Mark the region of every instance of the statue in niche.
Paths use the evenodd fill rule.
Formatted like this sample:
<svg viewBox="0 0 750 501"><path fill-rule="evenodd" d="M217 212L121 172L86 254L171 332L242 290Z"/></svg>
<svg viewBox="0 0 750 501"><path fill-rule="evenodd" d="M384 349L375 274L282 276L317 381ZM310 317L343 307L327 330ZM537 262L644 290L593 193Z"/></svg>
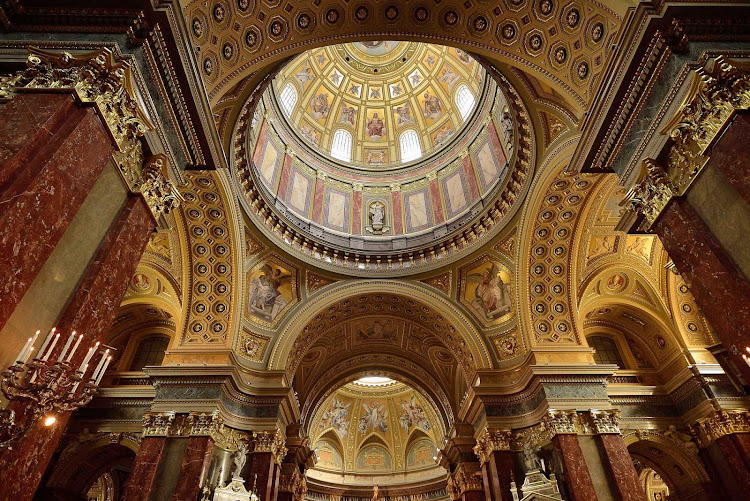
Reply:
<svg viewBox="0 0 750 501"><path fill-rule="evenodd" d="M382 201L376 200L369 204L368 211L369 225L366 226L366 230L374 234L381 234L388 231L389 227L385 223L386 216L385 209L386 209L385 205Z"/></svg>
<svg viewBox="0 0 750 501"><path fill-rule="evenodd" d="M543 471L543 463L539 457L538 452L539 448L534 446L528 442L524 444L524 461L527 472L536 470L539 471Z"/></svg>

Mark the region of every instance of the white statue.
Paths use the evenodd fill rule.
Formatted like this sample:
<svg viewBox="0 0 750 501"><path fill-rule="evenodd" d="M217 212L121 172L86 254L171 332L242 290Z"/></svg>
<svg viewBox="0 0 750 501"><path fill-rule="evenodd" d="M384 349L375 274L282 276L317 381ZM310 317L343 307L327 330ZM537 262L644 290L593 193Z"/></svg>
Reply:
<svg viewBox="0 0 750 501"><path fill-rule="evenodd" d="M370 212L372 224L373 226L377 226L382 225L385 217L384 206L381 202L376 202L370 205Z"/></svg>
<svg viewBox="0 0 750 501"><path fill-rule="evenodd" d="M241 473L246 463L247 459L248 446L244 442L240 442L237 450L232 458L234 465L233 477L237 478L241 477Z"/></svg>

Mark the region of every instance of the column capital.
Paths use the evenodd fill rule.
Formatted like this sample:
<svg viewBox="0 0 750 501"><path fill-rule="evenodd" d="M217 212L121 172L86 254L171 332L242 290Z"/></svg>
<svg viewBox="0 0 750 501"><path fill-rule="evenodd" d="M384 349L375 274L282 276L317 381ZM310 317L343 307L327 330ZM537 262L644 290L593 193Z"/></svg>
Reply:
<svg viewBox="0 0 750 501"><path fill-rule="evenodd" d="M483 464L490 460L492 453L498 451L507 451L511 449L512 433L510 430L490 430L486 427L477 439L477 444L472 448L479 459L481 464Z"/></svg>
<svg viewBox="0 0 750 501"><path fill-rule="evenodd" d="M619 425L620 421L620 414L619 410L595 410L591 409L589 413L592 431L596 434L620 434L621 432Z"/></svg>
<svg viewBox="0 0 750 501"><path fill-rule="evenodd" d="M477 463L469 463L463 462L458 465L452 474L448 477L447 490L452 500L461 499L467 491L484 491L484 486L480 471Z"/></svg>
<svg viewBox="0 0 750 501"><path fill-rule="evenodd" d="M735 411L731 411L717 410L707 417L690 426L690 431L698 443L701 449L708 447L719 438L736 433L750 433L750 411L745 410Z"/></svg>
<svg viewBox="0 0 750 501"><path fill-rule="evenodd" d="M44 50L30 47L26 68L10 75L0 76L0 102L9 100L19 92L71 92L80 103L95 106L118 149L114 157L123 176L131 190L139 178L144 156L139 138L147 132L153 130L154 126L139 103L134 91L131 67L127 61L116 61L112 52L109 48L77 54Z"/></svg>
<svg viewBox="0 0 750 501"><path fill-rule="evenodd" d="M272 454L273 460L276 464L280 465L287 452L284 439L278 430L275 432L270 432L266 431L260 432L253 432L252 436L253 448L253 452L269 452Z"/></svg>
<svg viewBox="0 0 750 501"><path fill-rule="evenodd" d="M279 490L281 492L286 492L292 494L292 498L295 501L303 501L307 492L306 478L300 473L298 468L296 466L288 473L282 473L280 477Z"/></svg>
<svg viewBox="0 0 750 501"><path fill-rule="evenodd" d="M169 180L166 167L167 163L166 157L162 154L158 154L147 158L143 165L141 177L135 183L133 190L142 196L148 205L157 223L161 217L169 213L178 206L183 199L181 195L172 182Z"/></svg>
<svg viewBox="0 0 750 501"><path fill-rule="evenodd" d="M582 426L580 418L576 410L554 410L550 409L542 421L542 430L551 438L558 434L577 434L582 431Z"/></svg>
<svg viewBox="0 0 750 501"><path fill-rule="evenodd" d="M673 197L677 195L677 190L664 167L651 158L643 161L641 172L637 184L630 191L621 204L629 204L631 211L644 218L638 229L645 232L650 229L656 221L663 210Z"/></svg>

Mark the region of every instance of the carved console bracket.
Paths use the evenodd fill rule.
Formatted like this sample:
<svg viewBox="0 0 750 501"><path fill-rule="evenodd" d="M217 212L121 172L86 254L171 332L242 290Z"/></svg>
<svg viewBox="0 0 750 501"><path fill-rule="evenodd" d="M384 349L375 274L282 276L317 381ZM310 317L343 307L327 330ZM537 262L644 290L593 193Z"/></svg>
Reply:
<svg viewBox="0 0 750 501"><path fill-rule="evenodd" d="M252 433L252 449L253 453L262 452L270 452L275 463L280 465L287 452L284 439L280 432L278 430L275 432L271 432L265 431Z"/></svg>
<svg viewBox="0 0 750 501"><path fill-rule="evenodd" d="M447 484L447 490L452 500L454 501L462 498L467 491L483 491L484 489L481 472L477 463L464 463L459 464L451 475L449 476Z"/></svg>

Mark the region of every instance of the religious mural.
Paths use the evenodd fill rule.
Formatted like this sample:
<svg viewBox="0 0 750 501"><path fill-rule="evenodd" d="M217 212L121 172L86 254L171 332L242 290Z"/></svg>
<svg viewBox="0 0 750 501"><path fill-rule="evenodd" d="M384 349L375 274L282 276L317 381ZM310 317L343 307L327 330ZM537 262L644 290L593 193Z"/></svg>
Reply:
<svg viewBox="0 0 750 501"><path fill-rule="evenodd" d="M323 413L319 426L322 429L330 427L334 429L343 439L348 435L348 429L350 421L349 416L349 409L352 403L340 401L337 397L334 397L329 408Z"/></svg>
<svg viewBox="0 0 750 501"><path fill-rule="evenodd" d="M437 449L435 445L431 440L423 439L414 444L408 451L406 461L406 466L410 468L429 467L435 464L434 458L437 454Z"/></svg>
<svg viewBox="0 0 750 501"><path fill-rule="evenodd" d="M296 270L276 259L271 258L254 266L247 275L247 295L246 312L249 318L272 324L292 303L297 302Z"/></svg>
<svg viewBox="0 0 750 501"><path fill-rule="evenodd" d="M365 434L371 431L378 431L382 433L387 432L389 427L388 420L388 411L383 403L378 401L372 401L368 402L362 402L362 412L358 424L358 430L361 434Z"/></svg>
<svg viewBox="0 0 750 501"><path fill-rule="evenodd" d="M498 261L485 257L480 264L473 267L468 267L462 270L461 287L459 292L461 301L470 308L473 313L486 324L494 324L507 320L513 312L512 289L510 272L503 264Z"/></svg>
<svg viewBox="0 0 750 501"><path fill-rule="evenodd" d="M422 406L417 401L415 396L412 396L409 401L402 401L400 404L402 410L402 414L399 418L399 424L408 435L411 428L415 426L429 432L431 425Z"/></svg>

